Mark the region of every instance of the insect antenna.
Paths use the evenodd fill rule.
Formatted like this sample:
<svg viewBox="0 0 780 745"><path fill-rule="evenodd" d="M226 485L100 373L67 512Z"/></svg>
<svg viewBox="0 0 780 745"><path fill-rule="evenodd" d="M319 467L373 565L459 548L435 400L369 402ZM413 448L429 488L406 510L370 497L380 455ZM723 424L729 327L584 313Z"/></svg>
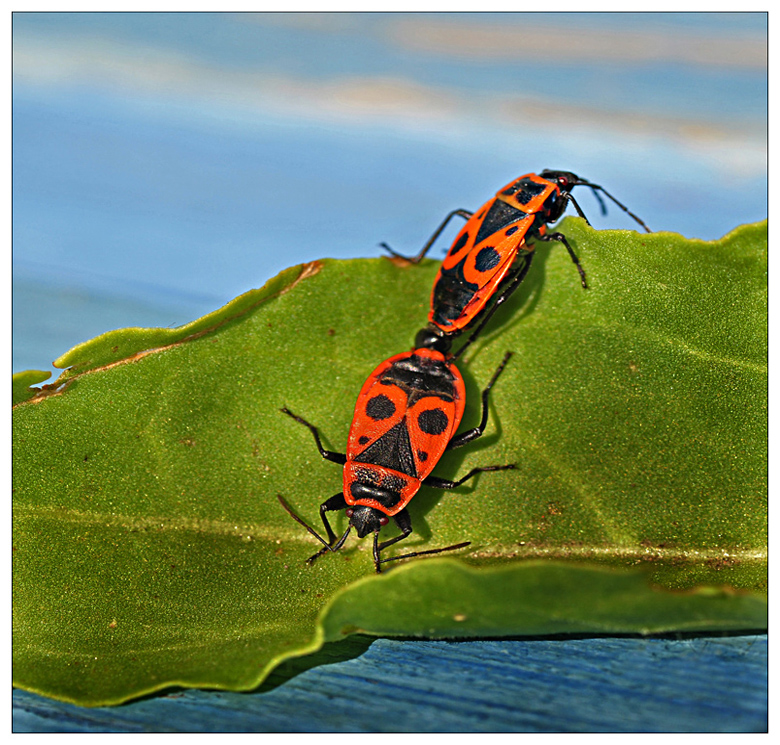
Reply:
<svg viewBox="0 0 780 745"><path fill-rule="evenodd" d="M346 530L334 545L331 545L311 527L301 518L294 513L292 509L283 498L281 495L276 495L282 506L289 515L319 541L329 550L335 552L341 548L352 529L352 525L349 525Z"/></svg>

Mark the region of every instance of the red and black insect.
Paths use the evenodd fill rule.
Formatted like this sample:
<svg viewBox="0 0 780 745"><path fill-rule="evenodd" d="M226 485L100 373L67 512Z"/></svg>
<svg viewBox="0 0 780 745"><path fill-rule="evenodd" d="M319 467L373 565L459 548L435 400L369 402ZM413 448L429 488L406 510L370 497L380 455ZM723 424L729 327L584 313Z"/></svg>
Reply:
<svg viewBox="0 0 780 745"><path fill-rule="evenodd" d="M377 367L364 384L358 397L345 455L323 449L317 428L285 407L282 411L310 430L322 457L343 466L343 491L322 503L320 513L327 537L323 537L296 515L280 495L279 500L288 513L325 546L307 560L311 562L326 552L340 550L353 527L361 539L373 532L373 557L376 571L381 573L381 563L466 547L470 542L383 559L380 552L412 534L412 526L407 506L422 484L442 489L453 489L481 472L513 469L514 465L476 467L456 482L435 477L430 474L444 452L465 445L482 435L488 420L488 395L511 355L507 354L482 393L482 418L479 425L460 434L455 434L465 410L465 386L452 358L433 348L421 346L411 351L390 357ZM325 513L345 509L350 524L339 538L331 527ZM380 543L378 534L391 517L402 533ZM418 335L418 343L431 337L424 331Z"/></svg>
<svg viewBox="0 0 780 745"><path fill-rule="evenodd" d="M416 263L422 260L451 218L457 215L468 220L455 239L434 282L429 317L429 329L444 338L455 336L471 325L494 299L491 309L482 315L481 328L500 304L504 302L520 284L529 270L536 241L557 241L565 246L580 275L582 287L587 288L586 275L575 253L565 236L559 232L547 233L547 225L559 220L570 201L581 218L588 220L570 192L576 186L586 186L592 190L606 215L606 206L600 195L601 191L646 230L650 231L643 221L599 185L564 171L543 170L540 174L527 174L511 182L474 213L459 208L449 214L415 257L404 257L382 242L382 247L394 255ZM442 341L440 348L447 349L450 342Z"/></svg>

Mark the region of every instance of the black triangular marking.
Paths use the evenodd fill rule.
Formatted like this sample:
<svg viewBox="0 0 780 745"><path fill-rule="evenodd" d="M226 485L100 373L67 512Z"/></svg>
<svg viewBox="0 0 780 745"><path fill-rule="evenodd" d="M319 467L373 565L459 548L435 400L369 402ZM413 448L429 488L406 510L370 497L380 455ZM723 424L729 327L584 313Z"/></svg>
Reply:
<svg viewBox="0 0 780 745"><path fill-rule="evenodd" d="M362 462L382 466L404 473L414 478L418 478L414 461L408 429L404 420L403 420L354 458L354 462Z"/></svg>
<svg viewBox="0 0 780 745"><path fill-rule="evenodd" d="M477 235L474 242L475 246L482 242L486 238L494 234L509 224L517 220L523 219L527 214L509 205L505 202L497 199L492 205L481 224Z"/></svg>

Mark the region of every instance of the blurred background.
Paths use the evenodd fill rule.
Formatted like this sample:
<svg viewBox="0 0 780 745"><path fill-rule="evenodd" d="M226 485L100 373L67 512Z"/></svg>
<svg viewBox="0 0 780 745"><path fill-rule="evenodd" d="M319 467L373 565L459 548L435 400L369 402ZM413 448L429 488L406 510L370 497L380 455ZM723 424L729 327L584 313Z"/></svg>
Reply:
<svg viewBox="0 0 780 745"><path fill-rule="evenodd" d="M78 343L119 326L178 326L211 311L290 265L323 257L376 257L382 240L405 253L416 252L449 210L475 209L516 176L546 168L567 169L606 187L657 231L674 231L693 238L717 239L740 224L767 218L767 14L532 13L408 14L16 13L13 17L13 370L50 369L50 362ZM615 207L605 219L591 194L583 190L577 199L595 227L637 227ZM446 237L430 256L441 259L448 246Z"/></svg>

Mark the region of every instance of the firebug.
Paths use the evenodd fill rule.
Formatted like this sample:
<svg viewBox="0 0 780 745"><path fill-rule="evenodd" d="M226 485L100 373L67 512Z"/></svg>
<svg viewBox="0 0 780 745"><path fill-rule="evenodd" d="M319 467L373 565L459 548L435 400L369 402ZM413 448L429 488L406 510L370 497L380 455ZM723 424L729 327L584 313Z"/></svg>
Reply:
<svg viewBox="0 0 780 745"><path fill-rule="evenodd" d="M460 447L482 436L488 417L488 395L512 354L508 352L482 393L482 419L478 426L456 435L465 407L465 385L453 359L434 348L419 346L411 351L395 355L381 363L367 379L358 396L345 455L323 448L317 428L285 407L281 411L310 430L322 458L343 465L343 490L321 504L320 515L327 535L323 537L296 515L284 499L278 497L284 509L325 547L309 558L309 564L323 554L339 550L354 527L360 539L373 533L373 558L376 571L386 562L466 547L468 543L381 559L381 551L412 534L412 525L407 506L422 484L442 489L453 489L479 473L516 468L513 464L474 468L457 481L433 477L431 473L445 451ZM345 510L350 523L341 537L335 534L327 518L327 512ZM392 518L402 534L380 542L378 533ZM431 337L424 329L417 337L422 344Z"/></svg>
<svg viewBox="0 0 780 745"><path fill-rule="evenodd" d="M445 258L434 282L428 319L430 330L444 338L451 338L468 328L481 316L479 329L521 283L530 267L537 241L556 241L564 245L579 273L582 287L588 288L585 272L565 235L559 232L547 233L547 226L560 218L570 202L581 218L588 220L570 192L576 186L585 186L591 189L601 205L602 212L606 214L606 206L599 193L604 194L646 230L650 231L643 221L599 185L565 171L544 170L539 174L526 174L508 184L474 213L460 208L450 212L415 257L404 257L383 243L382 247L394 255L416 263L422 260L453 216L463 217L467 222L456 237Z"/></svg>

